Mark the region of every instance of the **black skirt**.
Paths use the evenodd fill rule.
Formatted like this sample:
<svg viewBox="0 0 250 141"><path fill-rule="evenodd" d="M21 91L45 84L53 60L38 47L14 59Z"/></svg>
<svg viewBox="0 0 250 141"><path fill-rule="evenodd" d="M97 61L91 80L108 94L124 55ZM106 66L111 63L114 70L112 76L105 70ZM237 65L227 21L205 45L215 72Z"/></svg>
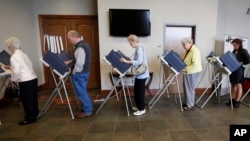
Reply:
<svg viewBox="0 0 250 141"><path fill-rule="evenodd" d="M244 69L245 68L241 67L236 70L237 71L232 72L230 76L229 75L230 79L230 82L233 84L243 83L244 79Z"/></svg>

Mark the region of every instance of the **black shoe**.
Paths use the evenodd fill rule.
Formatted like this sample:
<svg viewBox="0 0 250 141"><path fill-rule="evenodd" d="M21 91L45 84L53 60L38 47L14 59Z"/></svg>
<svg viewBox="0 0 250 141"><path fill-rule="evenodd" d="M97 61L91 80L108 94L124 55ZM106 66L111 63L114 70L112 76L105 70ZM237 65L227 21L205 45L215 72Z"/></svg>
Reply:
<svg viewBox="0 0 250 141"><path fill-rule="evenodd" d="M30 124L35 122L36 121L32 121L22 120L24 121L20 121L19 124L20 125L25 125Z"/></svg>
<svg viewBox="0 0 250 141"><path fill-rule="evenodd" d="M233 108L237 109L237 107L238 109L240 105L240 101L235 101L235 105L234 103Z"/></svg>
<svg viewBox="0 0 250 141"><path fill-rule="evenodd" d="M226 103L225 104L230 106L231 104L231 100L229 99L230 100ZM233 106L235 103L235 99L232 99Z"/></svg>
<svg viewBox="0 0 250 141"><path fill-rule="evenodd" d="M186 103L182 103L182 106L183 108L188 106L187 105Z"/></svg>

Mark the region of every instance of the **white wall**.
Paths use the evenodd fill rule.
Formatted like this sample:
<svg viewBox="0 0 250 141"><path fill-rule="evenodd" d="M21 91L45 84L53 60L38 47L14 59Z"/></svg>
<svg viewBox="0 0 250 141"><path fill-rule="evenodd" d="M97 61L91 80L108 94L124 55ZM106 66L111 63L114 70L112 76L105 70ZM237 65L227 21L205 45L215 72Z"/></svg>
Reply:
<svg viewBox="0 0 250 141"><path fill-rule="evenodd" d="M35 15L41 14L45 14L66 15L96 15L97 13L97 1L95 0L33 0L34 2L34 9Z"/></svg>
<svg viewBox="0 0 250 141"><path fill-rule="evenodd" d="M250 38L250 15L247 15L246 13L248 8L250 8L250 1L248 0L237 0L239 1L233 0L228 0L227 14L227 18L226 23L227 23L226 28L226 34L230 34L240 36L246 37ZM248 49L250 49L250 41L248 44Z"/></svg>
<svg viewBox="0 0 250 141"><path fill-rule="evenodd" d="M224 51L224 36L225 34L238 36L250 38L249 26L250 24L250 15L246 15L247 10L250 6L250 1L248 0L242 0L238 1L234 0L219 0L218 9L218 14L216 40L216 49L215 49L219 54L217 55L221 55ZM248 47L247 45L248 51L250 48L250 42L248 42Z"/></svg>
<svg viewBox="0 0 250 141"><path fill-rule="evenodd" d="M196 25L196 44L201 50L202 57L206 55L214 48L216 32L217 14L218 0L191 0L187 1L177 0L153 0L155 1L135 0L137 1L131 0L121 1L115 0L98 0L98 7L99 29L100 57L101 59L106 55L108 54L111 49L117 50L121 50L125 53L132 54L133 50L127 42L126 38L121 38L113 37L109 36L108 8L113 8L150 9L151 13L151 36L140 38L140 41L143 45L147 53L150 71L153 71L155 73L151 87L152 89L159 88L159 65L157 62L157 56L162 54L164 29L164 24L179 24ZM109 67L101 60L101 78L102 89L110 89L111 85L110 83L107 83L108 77ZM199 87L203 87L207 85L206 76L203 77L205 78L199 86ZM205 58L203 58L203 67L205 64Z"/></svg>

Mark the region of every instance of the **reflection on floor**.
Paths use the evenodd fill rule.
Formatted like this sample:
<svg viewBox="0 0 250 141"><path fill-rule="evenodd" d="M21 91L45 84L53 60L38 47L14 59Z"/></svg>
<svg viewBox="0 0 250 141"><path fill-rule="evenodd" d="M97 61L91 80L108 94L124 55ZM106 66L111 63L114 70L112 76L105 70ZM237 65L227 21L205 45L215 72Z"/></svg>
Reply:
<svg viewBox="0 0 250 141"><path fill-rule="evenodd" d="M175 105L174 95L170 95L170 97L162 96L155 106L150 111L147 107L147 114L137 117L132 115L128 117L124 100L122 97L118 102L116 98L114 98L108 101L100 111L99 113L84 119L76 119L72 120L70 114L69 109L67 104L61 104L58 100L53 103L48 111L44 115L40 117L36 123L23 126L18 125L18 121L23 120L23 112L19 105L13 103L0 107L0 120L2 121L2 125L0 125L0 141L70 141L68 140L76 141L229 141L229 124L250 124L250 107L241 104L239 109L232 110L230 107L224 104L228 100L228 96L221 97L221 102L219 102L215 96L207 103L203 109L196 108L195 110L181 112L179 103ZM42 107L51 93L51 91L43 91L39 93L39 107L42 108ZM73 92L68 93L72 99L72 108L74 113L78 113L79 109L75 103ZM94 98L98 95L99 90L89 90L90 95ZM95 111L100 106L101 102L94 102ZM245 101L250 103L250 99L248 95L245 99ZM148 96L145 102L148 103L152 97Z"/></svg>

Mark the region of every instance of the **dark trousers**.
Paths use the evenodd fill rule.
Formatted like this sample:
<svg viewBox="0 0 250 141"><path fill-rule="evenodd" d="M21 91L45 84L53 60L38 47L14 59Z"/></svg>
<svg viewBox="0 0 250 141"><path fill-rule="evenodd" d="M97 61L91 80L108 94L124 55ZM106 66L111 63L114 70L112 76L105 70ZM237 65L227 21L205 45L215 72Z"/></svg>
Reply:
<svg viewBox="0 0 250 141"><path fill-rule="evenodd" d="M31 122L36 121L36 119L39 113L38 104L38 88L37 86L38 82L37 78L32 80L21 82L19 82L19 84L20 94L24 110L25 114L25 120Z"/></svg>
<svg viewBox="0 0 250 141"><path fill-rule="evenodd" d="M135 77L134 92L134 97L136 105L136 106L138 109L139 110L143 110L145 109L145 105L144 101L145 97L145 86L146 78L144 79L136 79Z"/></svg>

